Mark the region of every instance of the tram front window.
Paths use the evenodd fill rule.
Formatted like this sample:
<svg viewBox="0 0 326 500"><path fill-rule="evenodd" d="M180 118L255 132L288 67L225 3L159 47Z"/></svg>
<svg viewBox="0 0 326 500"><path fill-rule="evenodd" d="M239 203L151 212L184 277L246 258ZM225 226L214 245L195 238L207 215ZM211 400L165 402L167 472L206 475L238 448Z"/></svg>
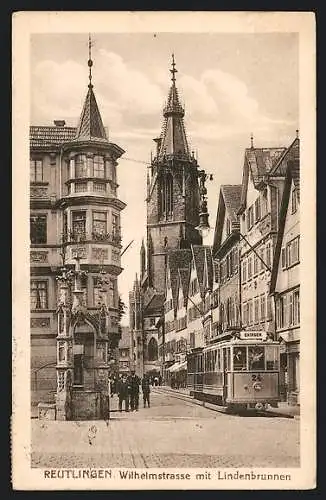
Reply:
<svg viewBox="0 0 326 500"><path fill-rule="evenodd" d="M265 348L266 362L266 369L269 370L278 370L278 348L275 346L266 346Z"/></svg>
<svg viewBox="0 0 326 500"><path fill-rule="evenodd" d="M265 364L264 347L262 346L253 346L248 348L249 366L249 370L264 370L265 368Z"/></svg>
<svg viewBox="0 0 326 500"><path fill-rule="evenodd" d="M246 347L234 347L233 350L233 367L234 371L239 371L246 370L247 368L247 354Z"/></svg>

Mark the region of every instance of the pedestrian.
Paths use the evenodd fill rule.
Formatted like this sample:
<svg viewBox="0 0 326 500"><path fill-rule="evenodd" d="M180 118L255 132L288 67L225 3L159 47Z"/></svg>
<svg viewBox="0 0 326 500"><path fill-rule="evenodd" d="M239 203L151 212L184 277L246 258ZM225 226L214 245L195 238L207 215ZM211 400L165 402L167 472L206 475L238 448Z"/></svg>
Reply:
<svg viewBox="0 0 326 500"><path fill-rule="evenodd" d="M149 408L150 406L150 385L149 378L145 375L142 380L142 387L143 399L144 409L146 406L146 401Z"/></svg>
<svg viewBox="0 0 326 500"><path fill-rule="evenodd" d="M160 374L159 379L159 386L163 385L162 384L162 377Z"/></svg>
<svg viewBox="0 0 326 500"><path fill-rule="evenodd" d="M122 409L123 401L125 404L125 411L128 412L129 410L129 387L128 383L127 376L124 374L120 380L118 380L117 385L117 390L119 401L119 410L121 413Z"/></svg>
<svg viewBox="0 0 326 500"><path fill-rule="evenodd" d="M154 381L155 386L158 386L158 377L156 377L155 376Z"/></svg>
<svg viewBox="0 0 326 500"><path fill-rule="evenodd" d="M140 380L138 376L136 375L134 370L132 370L128 380L130 395L130 405L131 411L138 411L139 403L139 390Z"/></svg>

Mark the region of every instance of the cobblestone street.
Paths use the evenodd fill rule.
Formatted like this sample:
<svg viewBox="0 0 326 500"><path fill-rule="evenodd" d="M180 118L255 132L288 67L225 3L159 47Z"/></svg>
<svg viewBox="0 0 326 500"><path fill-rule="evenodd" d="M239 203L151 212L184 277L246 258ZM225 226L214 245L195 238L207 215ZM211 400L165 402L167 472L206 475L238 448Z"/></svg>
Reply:
<svg viewBox="0 0 326 500"><path fill-rule="evenodd" d="M85 421L71 422L32 420L32 467L229 467L299 467L299 420L282 418L278 416L250 416L229 415L213 411L164 393L158 390L151 393L151 408L143 408L141 396L139 412L117 412L117 396L111 397L111 419L107 421Z"/></svg>

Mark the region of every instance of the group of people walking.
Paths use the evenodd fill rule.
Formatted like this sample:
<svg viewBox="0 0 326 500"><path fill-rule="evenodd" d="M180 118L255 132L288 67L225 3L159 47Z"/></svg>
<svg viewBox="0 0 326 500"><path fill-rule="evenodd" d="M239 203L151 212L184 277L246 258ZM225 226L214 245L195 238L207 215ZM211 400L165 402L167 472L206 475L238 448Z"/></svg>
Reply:
<svg viewBox="0 0 326 500"><path fill-rule="evenodd" d="M123 408L123 404L126 412L131 411L138 411L139 405L139 399L140 385L142 389L144 407L150 407L150 379L146 375L141 379L132 371L130 375L124 374L118 379L112 379L110 385L111 396L117 393L119 400L119 411L121 412Z"/></svg>

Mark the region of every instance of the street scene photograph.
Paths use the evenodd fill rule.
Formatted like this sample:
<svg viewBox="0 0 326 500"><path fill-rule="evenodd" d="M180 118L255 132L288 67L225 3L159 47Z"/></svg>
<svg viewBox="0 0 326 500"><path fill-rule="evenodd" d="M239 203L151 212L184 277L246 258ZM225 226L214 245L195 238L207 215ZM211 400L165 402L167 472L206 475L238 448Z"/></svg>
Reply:
<svg viewBox="0 0 326 500"><path fill-rule="evenodd" d="M65 478L69 469L126 469L219 469L218 482L232 478L227 470L259 468L263 487L264 480L283 480L287 470L301 467L300 438L301 401L300 302L301 269L300 182L301 132L299 118L299 34L295 32L135 32L126 33L98 32L90 22L87 31L59 33L43 32L30 34L29 208L30 318L25 334L29 337L30 409L30 468L45 470L45 477Z"/></svg>

